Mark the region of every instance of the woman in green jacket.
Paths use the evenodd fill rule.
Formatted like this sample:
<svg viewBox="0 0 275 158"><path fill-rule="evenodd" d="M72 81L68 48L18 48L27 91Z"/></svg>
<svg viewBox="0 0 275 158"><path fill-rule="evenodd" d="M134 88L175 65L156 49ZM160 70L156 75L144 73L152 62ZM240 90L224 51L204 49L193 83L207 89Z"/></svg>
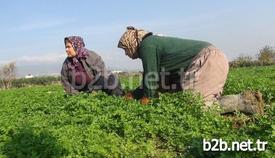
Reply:
<svg viewBox="0 0 275 158"><path fill-rule="evenodd" d="M141 99L142 103L148 103L149 98L156 97L158 96L158 92L171 92L183 90L190 90L201 93L206 103L216 101L220 99L227 76L229 68L228 61L223 52L208 42L170 37L158 36L146 31L132 27L127 27L126 31L119 40L118 47L124 49L126 55L133 59L139 58L142 60L143 70L143 84L127 96L129 98Z"/></svg>

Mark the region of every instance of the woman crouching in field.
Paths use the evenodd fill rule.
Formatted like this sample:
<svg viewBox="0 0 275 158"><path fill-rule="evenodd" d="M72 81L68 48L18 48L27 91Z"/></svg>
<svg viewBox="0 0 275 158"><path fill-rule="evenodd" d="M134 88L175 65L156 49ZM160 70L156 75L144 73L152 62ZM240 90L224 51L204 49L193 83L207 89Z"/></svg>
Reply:
<svg viewBox="0 0 275 158"><path fill-rule="evenodd" d="M187 39L183 39L172 37L158 36L146 31L132 27L127 27L126 31L119 40L118 47L124 49L126 55L133 59L141 58L143 67L143 84L134 91L127 94L127 98L141 99L141 103L147 104L150 98L158 96L158 92L172 92L184 90L191 90L200 93L203 97L206 105L210 105L214 102L218 102L223 110L223 113L232 112L236 110L246 113L255 113L262 112L260 102L261 104L261 93L252 93L247 92L239 95L221 96L222 94L224 85L227 78L229 67L228 61L223 52L211 44L207 42Z"/></svg>
<svg viewBox="0 0 275 158"><path fill-rule="evenodd" d="M120 85L119 79L113 74L108 71L107 70L103 61L101 57L96 53L85 48L85 44L82 38L78 36L71 36L64 39L66 51L68 57L64 61L61 72L61 81L65 90L67 94L76 94L80 92L91 92L97 90L101 90L105 92L109 95L114 95L119 96L124 95Z"/></svg>

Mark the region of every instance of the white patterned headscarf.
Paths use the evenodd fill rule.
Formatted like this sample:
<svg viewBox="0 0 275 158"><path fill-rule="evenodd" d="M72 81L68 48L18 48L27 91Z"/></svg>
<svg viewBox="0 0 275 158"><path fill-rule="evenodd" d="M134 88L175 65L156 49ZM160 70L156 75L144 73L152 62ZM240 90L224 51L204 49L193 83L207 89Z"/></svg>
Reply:
<svg viewBox="0 0 275 158"><path fill-rule="evenodd" d="M153 33L142 30L137 29L131 26L130 26L126 28L128 29L127 30L121 37L118 44L118 47L124 49L127 56L128 55L130 58L135 59L139 57L138 51L137 51L141 42L146 35L152 34Z"/></svg>

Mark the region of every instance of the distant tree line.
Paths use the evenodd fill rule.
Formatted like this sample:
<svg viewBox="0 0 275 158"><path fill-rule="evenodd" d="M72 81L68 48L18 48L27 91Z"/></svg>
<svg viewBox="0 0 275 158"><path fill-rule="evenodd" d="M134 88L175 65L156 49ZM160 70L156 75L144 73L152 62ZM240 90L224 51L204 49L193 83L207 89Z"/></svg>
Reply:
<svg viewBox="0 0 275 158"><path fill-rule="evenodd" d="M12 62L10 63L9 63L0 68L0 89L4 89L17 88L30 86L37 85L43 85L56 84L60 82L60 77L48 76L41 77L25 78L16 78L16 62Z"/></svg>
<svg viewBox="0 0 275 158"><path fill-rule="evenodd" d="M36 85L40 85L45 86L43 85L59 84L61 79L60 77L50 76L44 76L40 77L26 78L21 78L13 80L12 85L12 87L16 88L32 86Z"/></svg>
<svg viewBox="0 0 275 158"><path fill-rule="evenodd" d="M230 63L230 67L244 67L257 66L261 66L274 65L275 63L275 49L270 46L266 46L262 48L257 55L257 58L255 59L254 60L252 56L245 55L241 55L232 61Z"/></svg>
<svg viewBox="0 0 275 158"><path fill-rule="evenodd" d="M16 62L12 62L7 64L0 68L0 89L6 89L23 87L36 85L40 85L59 84L60 82L60 77L47 76L43 77L25 78L16 79ZM244 67L257 66L261 66L274 65L275 63L275 49L270 46L267 45L262 48L257 55L257 58L255 59L254 60L252 56L242 55L241 55L229 63L231 68L232 67ZM130 74L125 74L121 73L120 76L127 76Z"/></svg>

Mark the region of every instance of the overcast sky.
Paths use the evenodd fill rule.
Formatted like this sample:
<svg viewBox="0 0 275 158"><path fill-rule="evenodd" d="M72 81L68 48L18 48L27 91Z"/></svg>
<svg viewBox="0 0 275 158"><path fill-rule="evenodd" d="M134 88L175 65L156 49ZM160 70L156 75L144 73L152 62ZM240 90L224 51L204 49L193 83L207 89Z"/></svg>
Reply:
<svg viewBox="0 0 275 158"><path fill-rule="evenodd" d="M210 42L223 50L229 59L233 59L241 54L255 56L262 47L266 45L275 46L275 0L232 0L228 1L222 0L209 0L205 1L197 0L189 1L191 0L152 0L124 1L120 0L112 1L102 0L98 1L86 0L72 1L68 0L64 1L60 0L24 0L20 1L10 0L2 0L0 7L0 66L11 61L17 61L18 75L23 76L29 73L36 75L45 75L60 72L61 66L65 58L65 53L63 40L65 36L78 35L83 37L87 48L93 50L102 56L107 66L112 69L123 70L141 70L141 61L128 58L121 49L117 48L117 42L124 31L126 26L130 25L164 35L192 39L202 40Z"/></svg>

